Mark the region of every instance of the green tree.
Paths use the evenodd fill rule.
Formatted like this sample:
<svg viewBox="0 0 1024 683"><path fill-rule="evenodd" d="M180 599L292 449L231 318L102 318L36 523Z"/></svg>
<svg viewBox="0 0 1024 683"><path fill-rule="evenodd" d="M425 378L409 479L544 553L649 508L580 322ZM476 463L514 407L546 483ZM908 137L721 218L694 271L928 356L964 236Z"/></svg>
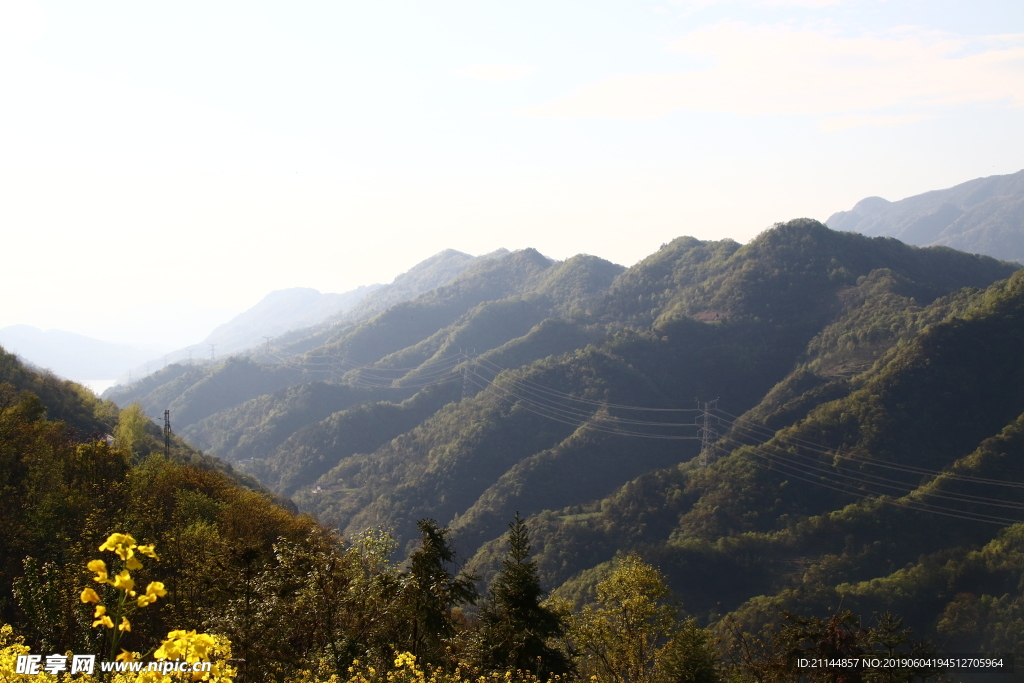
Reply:
<svg viewBox="0 0 1024 683"><path fill-rule="evenodd" d="M570 636L582 657L583 673L597 676L599 680L611 683L658 683L664 681L718 681L718 676L710 637L691 620L679 623L673 606L666 602L669 592L661 573L632 553L620 559L609 578L597 585L597 607L587 606L580 615L571 619Z"/></svg>
<svg viewBox="0 0 1024 683"><path fill-rule="evenodd" d="M904 683L943 680L938 670L921 666L873 668L859 666L810 668L800 665L800 659L850 659L860 662L864 658L897 659L910 663L926 662L937 654L928 642L911 639L909 630L902 627L902 620L888 612L878 616L874 625L865 627L860 618L850 610L833 612L827 620L817 617L804 617L784 611L780 611L781 623L768 623L754 634L744 631L736 621L728 617L724 624L730 636L728 657L731 661L730 672L732 680L765 683L781 683L795 680L826 683Z"/></svg>
<svg viewBox="0 0 1024 683"><path fill-rule="evenodd" d="M718 655L712 635L708 630L698 627L695 620L691 618L684 621L663 647L658 658L658 680L662 683L715 683L721 679L718 662Z"/></svg>
<svg viewBox="0 0 1024 683"><path fill-rule="evenodd" d="M565 630L561 615L541 604L544 594L539 581L536 564L529 556L530 547L527 527L518 512L510 525L508 554L502 563L502 568L492 584L487 602L481 611L483 654L484 663L488 668L530 671L543 680L553 675L568 673L572 666L565 655L548 644L549 639L562 636Z"/></svg>
<svg viewBox="0 0 1024 683"><path fill-rule="evenodd" d="M475 577L460 572L456 577L448 568L455 563L456 553L448 538L450 529L439 526L434 519L422 519L417 521L417 527L421 533L421 545L410 557L408 576L409 605L413 613L409 650L422 661L437 662L443 658L445 641L456 633L452 610L458 605L475 603L479 595L474 585Z"/></svg>
<svg viewBox="0 0 1024 683"><path fill-rule="evenodd" d="M139 402L135 402L120 411L118 423L114 431L114 437L118 448L129 452L133 455L137 454L139 448L147 439L147 428L152 422L145 414L143 406Z"/></svg>

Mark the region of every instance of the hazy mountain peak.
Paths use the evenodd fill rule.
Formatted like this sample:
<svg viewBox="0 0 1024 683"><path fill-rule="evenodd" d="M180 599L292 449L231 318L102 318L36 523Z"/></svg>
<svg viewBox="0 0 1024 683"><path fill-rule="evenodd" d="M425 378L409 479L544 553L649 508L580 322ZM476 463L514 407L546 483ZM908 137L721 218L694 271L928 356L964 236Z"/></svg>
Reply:
<svg viewBox="0 0 1024 683"><path fill-rule="evenodd" d="M861 200L853 207L853 211L863 215L876 215L890 206L893 203L881 197L873 196Z"/></svg>
<svg viewBox="0 0 1024 683"><path fill-rule="evenodd" d="M857 232L871 236L891 236L908 243L923 246L942 245L973 253L979 253L1006 260L1024 261L1024 170L1012 174L979 178L946 189L931 191L891 203L879 197L869 197L858 202L851 210L835 213L827 221L828 226L837 230Z"/></svg>
<svg viewBox="0 0 1024 683"><path fill-rule="evenodd" d="M508 258L525 263L531 263L543 267L550 266L554 261L542 254L534 248L530 247L513 252Z"/></svg>
<svg viewBox="0 0 1024 683"><path fill-rule="evenodd" d="M217 328L204 340L203 345L214 344L222 346L221 352L240 350L262 342L265 336L274 337L290 330L315 324L335 314L349 310L368 294L381 285L362 286L342 294L332 293L324 294L313 288L300 287L277 290L270 293L254 306Z"/></svg>

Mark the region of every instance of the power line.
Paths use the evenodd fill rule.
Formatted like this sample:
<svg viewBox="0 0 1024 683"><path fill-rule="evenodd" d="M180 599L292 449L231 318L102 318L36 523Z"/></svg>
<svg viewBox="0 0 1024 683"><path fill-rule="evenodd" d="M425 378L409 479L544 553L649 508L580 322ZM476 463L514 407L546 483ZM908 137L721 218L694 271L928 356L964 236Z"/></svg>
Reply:
<svg viewBox="0 0 1024 683"><path fill-rule="evenodd" d="M653 439L676 440L699 440L698 436L655 434L613 427L618 420L597 415L582 415L558 411L550 406L536 403L516 393L503 385L489 380L471 372L470 381L482 389L492 388L502 393L498 398L527 411L557 422L575 426L597 432L618 435ZM691 423L674 426L689 427L696 426Z"/></svg>
<svg viewBox="0 0 1024 683"><path fill-rule="evenodd" d="M557 391L523 378L518 378L514 381L524 385L534 387L535 391L569 399L576 402L616 409L655 412L678 412L689 413L698 411L691 408L658 408L619 404L576 397ZM478 360L481 364L490 366L492 371L498 374L507 370L481 356Z"/></svg>
<svg viewBox="0 0 1024 683"><path fill-rule="evenodd" d="M1005 509L1024 510L1024 505L1007 500L921 487L913 483L863 472L854 473L842 472L812 456L800 452L799 447L791 445L792 450L786 450L772 441L786 441L772 436L770 441L752 444L726 435L718 443L731 444L733 450L747 449L756 458L752 462L768 469L776 469L784 475L860 498L875 497L885 502L917 510L976 521L1006 525L1024 521L976 511L957 509L915 498L929 497L967 504L996 507ZM753 438L751 431L734 422L732 426L740 437ZM890 498L891 494L880 492L879 488L898 492L900 498ZM935 477L950 478L949 473L934 472ZM819 450L822 454L835 455L829 451Z"/></svg>
<svg viewBox="0 0 1024 683"><path fill-rule="evenodd" d="M918 494L962 502L1012 509L1024 510L1024 504L983 496L939 490L928 490L917 484L863 472L850 473L838 470L834 467L819 461L815 457L787 451L771 443L760 444L755 448L771 448L777 455L777 459L793 466L801 466L807 471L816 470L828 475L849 481L862 486L873 486L895 490L907 494L917 492ZM749 444L729 438L739 448ZM803 465L799 465L793 458L798 458L807 462Z"/></svg>
<svg viewBox="0 0 1024 683"><path fill-rule="evenodd" d="M859 498L866 498L870 497L883 503L905 507L910 509L973 521L997 524L1003 526L1019 523L1024 520L999 517L955 509L922 502L908 500L904 497L897 499L876 492L868 493L858 490L850 490L847 485L810 473L804 472L790 463L773 458L762 452L756 447L751 447L751 451L757 458L770 462L770 467L753 460L754 464L770 469L779 468L780 474ZM737 447L748 445L737 442Z"/></svg>
<svg viewBox="0 0 1024 683"><path fill-rule="evenodd" d="M759 434L764 438L768 438L829 456L882 468L926 476L941 477L974 483L1024 489L1024 483L979 477L903 464L887 462L872 458L868 458L849 453L842 453L812 441L800 438L783 436L753 421L733 415L720 409L716 411L733 419L728 421L737 429L748 433Z"/></svg>

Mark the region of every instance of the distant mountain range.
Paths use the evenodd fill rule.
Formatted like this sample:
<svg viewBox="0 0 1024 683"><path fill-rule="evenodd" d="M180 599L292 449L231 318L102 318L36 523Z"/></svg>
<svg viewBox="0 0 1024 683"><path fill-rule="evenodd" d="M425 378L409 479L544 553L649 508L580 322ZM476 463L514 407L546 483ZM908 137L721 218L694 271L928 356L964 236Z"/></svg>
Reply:
<svg viewBox="0 0 1024 683"><path fill-rule="evenodd" d="M209 355L213 346L213 353L223 356L263 343L267 337L273 338L297 328L302 328L317 324L330 317L349 310L381 285L368 285L343 293L322 293L315 289L299 287L273 291L252 307L216 328L202 341L167 354L168 362L186 359L193 355L199 358Z"/></svg>
<svg viewBox="0 0 1024 683"><path fill-rule="evenodd" d="M478 257L447 249L419 263L400 275L391 283L362 286L344 293L322 293L312 288L293 288L273 291L254 306L214 329L203 341L168 353L161 357L148 357L146 363L133 367L134 379L149 375L151 370L176 362L186 361L203 363L208 358L216 359L249 350L259 353L267 341L273 349L295 338L309 338L317 332L327 330L345 321L364 319L392 305L415 297L454 279L473 262L503 256L508 250L501 250ZM121 384L130 381L130 377L120 374Z"/></svg>
<svg viewBox="0 0 1024 683"><path fill-rule="evenodd" d="M871 236L890 236L910 244L922 246L946 246L971 253L977 253L1024 263L1024 169L1014 174L978 178L947 189L933 191L892 202L880 197L868 197L857 203L851 210L835 213L825 223L834 230L856 232Z"/></svg>
<svg viewBox="0 0 1024 683"><path fill-rule="evenodd" d="M153 351L132 346L116 344L61 330L43 330L27 325L15 325L0 329L0 345L32 365L50 370L58 375L81 383L117 377L153 356Z"/></svg>

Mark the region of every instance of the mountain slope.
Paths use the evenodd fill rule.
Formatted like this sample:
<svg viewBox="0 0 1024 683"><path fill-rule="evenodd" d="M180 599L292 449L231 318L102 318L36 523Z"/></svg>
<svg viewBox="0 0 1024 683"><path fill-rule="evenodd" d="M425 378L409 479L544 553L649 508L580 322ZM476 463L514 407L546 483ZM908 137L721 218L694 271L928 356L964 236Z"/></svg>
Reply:
<svg viewBox="0 0 1024 683"><path fill-rule="evenodd" d="M1024 368L1020 353L1024 339L1024 271L983 291L960 291L908 315L922 319L863 372L851 375L830 392L819 392L827 383L807 382L814 354L756 408L739 419L717 412L727 431L717 444L718 460L705 470L688 463L641 476L599 502L540 513L531 522L539 566L551 584L572 579L561 591L580 600L601 572L588 570L627 548L638 549L672 578L674 588L692 613L733 614L753 627L781 609L819 614L840 604L863 614L893 608L918 631L939 640L955 639L976 648L1022 644L999 634L1021 616L1020 581L1024 576L1017 540L1024 525L1024 451L1021 447L1024 422ZM487 574L494 569L496 541L485 546L469 566ZM873 304L855 303L845 324L865 332L871 327L851 323ZM988 615L1002 625L983 628L970 615ZM785 384L790 400L777 394ZM765 428L766 415L777 424Z"/></svg>

